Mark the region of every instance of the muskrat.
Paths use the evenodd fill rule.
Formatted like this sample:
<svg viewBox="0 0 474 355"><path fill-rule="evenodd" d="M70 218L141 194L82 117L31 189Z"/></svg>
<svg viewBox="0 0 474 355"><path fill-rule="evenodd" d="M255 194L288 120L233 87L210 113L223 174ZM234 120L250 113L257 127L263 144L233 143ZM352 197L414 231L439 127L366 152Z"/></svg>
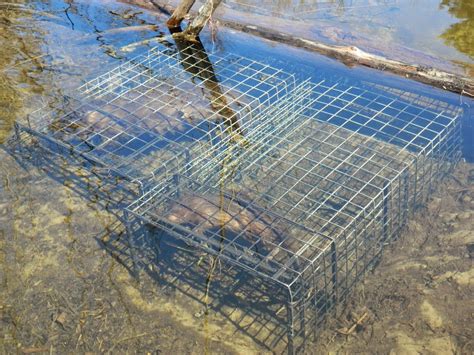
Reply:
<svg viewBox="0 0 474 355"><path fill-rule="evenodd" d="M152 113L145 117L129 114L128 116L122 112L114 112L112 115L104 111L92 110L88 110L83 112L79 111L74 112L55 121L51 124L50 129L56 132L57 136L62 136L65 141L75 136L91 145L91 148L97 147L107 139L106 135L117 135L121 132L134 132L137 134L142 131L154 134L164 134L168 131L183 131L185 127L183 122L177 119L170 118L158 112ZM95 134L100 132L100 136ZM92 136L95 139L91 140Z"/></svg>

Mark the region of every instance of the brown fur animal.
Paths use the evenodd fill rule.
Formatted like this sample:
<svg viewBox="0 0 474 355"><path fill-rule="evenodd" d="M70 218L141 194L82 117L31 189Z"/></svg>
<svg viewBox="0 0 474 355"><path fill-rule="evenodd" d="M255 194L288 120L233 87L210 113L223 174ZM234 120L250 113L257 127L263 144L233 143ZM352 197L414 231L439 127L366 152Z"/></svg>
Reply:
<svg viewBox="0 0 474 355"><path fill-rule="evenodd" d="M197 233L204 234L211 232L217 235L221 235L228 241L230 241L243 231L243 235L248 243L246 243L239 238L238 244L244 246L250 247L260 238L262 239L255 245L255 249L259 252L263 252L259 248L264 247L268 253L272 253L275 248L274 244L278 244L281 238L276 230L271 225L270 218L261 214L244 207L238 203L227 198L222 198L222 204L219 196L214 196L206 197L186 194L181 197L179 201L174 203L164 217L170 222L188 227Z"/></svg>

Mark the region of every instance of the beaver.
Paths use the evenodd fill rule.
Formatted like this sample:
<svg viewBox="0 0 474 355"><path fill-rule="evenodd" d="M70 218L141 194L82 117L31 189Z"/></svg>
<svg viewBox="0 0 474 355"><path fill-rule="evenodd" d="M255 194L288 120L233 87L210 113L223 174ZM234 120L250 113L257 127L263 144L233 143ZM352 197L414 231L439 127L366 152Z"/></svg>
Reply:
<svg viewBox="0 0 474 355"><path fill-rule="evenodd" d="M257 253L263 256L270 255L271 258L276 255L280 249L276 246L282 242L282 237L269 216L263 213L251 208L243 202L226 197L222 197L213 195L204 197L199 195L183 194L177 201L173 202L164 215L164 219L174 224L177 224L190 229L195 233L204 235L212 233L216 237L221 236L224 244L230 242L239 235L245 237L238 239L235 243L241 247L246 248L253 247Z"/></svg>

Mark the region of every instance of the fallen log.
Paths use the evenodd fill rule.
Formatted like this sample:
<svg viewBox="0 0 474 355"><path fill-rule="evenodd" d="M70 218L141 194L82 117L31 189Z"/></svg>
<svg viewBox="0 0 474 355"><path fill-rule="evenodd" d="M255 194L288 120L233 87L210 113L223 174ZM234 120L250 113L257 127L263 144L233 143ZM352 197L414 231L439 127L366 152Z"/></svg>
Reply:
<svg viewBox="0 0 474 355"><path fill-rule="evenodd" d="M237 23L230 24L226 23L229 27L262 37L271 40L311 50L327 56L333 57L350 66L357 65L361 65L372 68L385 71L402 76L449 91L463 95L474 97L474 80L454 74L428 67L404 63L400 61L391 60L384 57L368 53L354 46L341 46L329 45L283 33L279 33L267 28L261 28L257 26L241 25Z"/></svg>
<svg viewBox="0 0 474 355"><path fill-rule="evenodd" d="M274 30L265 26L243 24L235 21L219 19L219 23L223 26L274 41L310 50L339 60L348 66L360 65L371 68L385 71L449 91L474 98L474 79L466 77L427 66L405 63L401 61L393 60L366 52L354 46L339 46L326 44ZM120 0L123 2L141 6L155 11L173 13L174 7L160 0Z"/></svg>

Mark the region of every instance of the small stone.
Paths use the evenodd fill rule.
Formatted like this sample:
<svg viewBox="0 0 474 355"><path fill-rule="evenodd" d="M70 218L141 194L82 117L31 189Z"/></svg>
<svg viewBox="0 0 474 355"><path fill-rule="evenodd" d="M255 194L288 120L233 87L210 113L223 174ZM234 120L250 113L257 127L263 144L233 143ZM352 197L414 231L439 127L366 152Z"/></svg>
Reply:
<svg viewBox="0 0 474 355"><path fill-rule="evenodd" d="M199 318L201 318L205 313L205 311L203 310L201 310L199 311L195 313L194 312L194 317Z"/></svg>
<svg viewBox="0 0 474 355"><path fill-rule="evenodd" d="M442 200L443 199L439 198L435 197L435 199L434 197L430 203L430 207L434 209L435 209L439 208L440 204L441 206Z"/></svg>
<svg viewBox="0 0 474 355"><path fill-rule="evenodd" d="M447 223L454 222L456 219L458 215L455 213L444 213L446 214L441 214L440 217L442 218L443 222Z"/></svg>
<svg viewBox="0 0 474 355"><path fill-rule="evenodd" d="M443 324L443 320L441 316L435 308L426 300L424 300L420 307L420 310L423 317L432 329L441 328Z"/></svg>
<svg viewBox="0 0 474 355"><path fill-rule="evenodd" d="M63 327L65 323L67 318L67 314L64 312L60 312L55 318L54 320L55 322Z"/></svg>
<svg viewBox="0 0 474 355"><path fill-rule="evenodd" d="M473 260L474 258L474 243L470 243L466 245L466 248L468 252L468 257L472 258Z"/></svg>
<svg viewBox="0 0 474 355"><path fill-rule="evenodd" d="M266 296L268 295L264 295L259 299L263 302L268 302L270 301L270 297Z"/></svg>

